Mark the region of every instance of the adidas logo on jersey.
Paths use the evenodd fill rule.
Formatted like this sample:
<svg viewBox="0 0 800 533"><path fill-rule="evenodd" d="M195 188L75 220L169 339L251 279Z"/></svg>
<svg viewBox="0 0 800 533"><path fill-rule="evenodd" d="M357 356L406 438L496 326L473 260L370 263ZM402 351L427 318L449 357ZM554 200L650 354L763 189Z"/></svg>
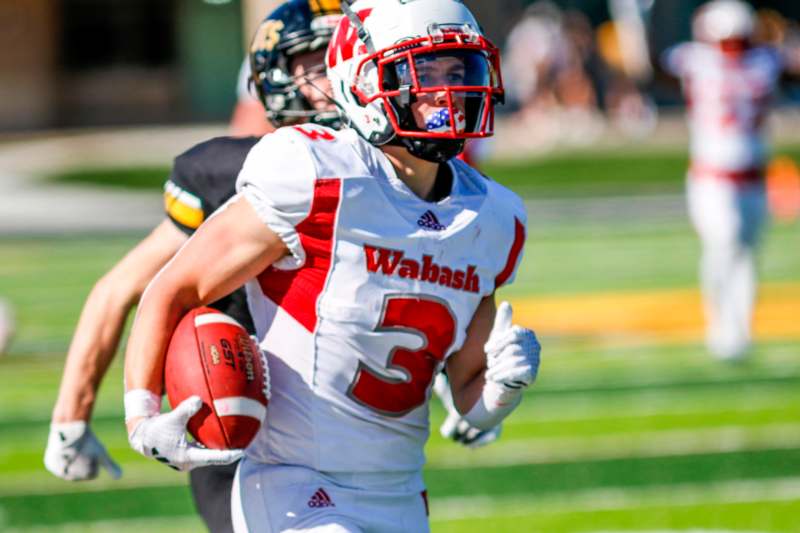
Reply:
<svg viewBox="0 0 800 533"><path fill-rule="evenodd" d="M422 255L422 262L405 257L405 253L401 250L395 250L372 246L364 244L366 267L369 272L378 273L388 276L396 275L402 278L420 280L459 290L475 293L479 293L479 277L476 273L476 265L468 265L466 270L458 270L447 266L434 263L432 255Z"/></svg>
<svg viewBox="0 0 800 533"><path fill-rule="evenodd" d="M438 219L432 211L428 210L418 219L417 224L421 227L434 230L439 231L446 229L446 227L440 223Z"/></svg>
<svg viewBox="0 0 800 533"><path fill-rule="evenodd" d="M315 508L331 507L335 507L335 505L330 497L327 493L323 488L319 488L311 497L307 503L308 507Z"/></svg>

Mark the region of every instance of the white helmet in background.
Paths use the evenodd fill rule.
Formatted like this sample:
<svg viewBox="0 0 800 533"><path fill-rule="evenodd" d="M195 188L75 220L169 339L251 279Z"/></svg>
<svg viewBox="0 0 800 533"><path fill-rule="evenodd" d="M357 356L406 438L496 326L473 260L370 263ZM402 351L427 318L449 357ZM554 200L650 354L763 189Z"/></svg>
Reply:
<svg viewBox="0 0 800 533"><path fill-rule="evenodd" d="M326 58L327 73L332 85L334 98L346 121L373 145L390 143L404 145L413 155L431 161L444 162L462 151L465 139L492 136L494 121L494 104L503 102L503 89L499 66L499 51L484 35L469 9L459 0L358 0L348 6L342 3L344 14L331 40Z"/></svg>
<svg viewBox="0 0 800 533"><path fill-rule="evenodd" d="M754 31L755 21L755 13L750 5L740 0L713 0L699 8L693 22L693 33L696 40L712 43L717 43L730 40L745 40L751 37Z"/></svg>

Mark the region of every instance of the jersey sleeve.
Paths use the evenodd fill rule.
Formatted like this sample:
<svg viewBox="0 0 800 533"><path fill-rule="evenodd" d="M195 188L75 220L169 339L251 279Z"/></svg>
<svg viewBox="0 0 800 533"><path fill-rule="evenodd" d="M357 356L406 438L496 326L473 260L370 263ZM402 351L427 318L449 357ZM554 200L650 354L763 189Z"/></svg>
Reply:
<svg viewBox="0 0 800 533"><path fill-rule="evenodd" d="M247 154L258 141L258 137L218 137L196 145L175 158L173 168L169 178L164 187L164 202L166 214L178 228L189 234L193 233L208 217L233 196L235 189L235 181Z"/></svg>
<svg viewBox="0 0 800 533"><path fill-rule="evenodd" d="M192 234L213 211L203 204L197 185L199 170L189 152L185 152L175 159L169 179L164 183L164 204L165 214L179 229L188 234Z"/></svg>
<svg viewBox="0 0 800 533"><path fill-rule="evenodd" d="M292 254L273 264L277 269L298 269L305 262L305 253L295 227L309 215L314 192L314 186L317 175L316 167L308 149L301 138L287 130L282 129L264 137L248 155L237 180L236 189L252 206L261 220L283 240Z"/></svg>
<svg viewBox="0 0 800 533"><path fill-rule="evenodd" d="M505 188L502 195L502 204L505 208L497 212L497 219L500 226L498 232L501 238L498 252L500 260L498 264L497 273L494 280L494 286L495 290L514 281L522 259L527 233L527 216L523 202L518 196Z"/></svg>

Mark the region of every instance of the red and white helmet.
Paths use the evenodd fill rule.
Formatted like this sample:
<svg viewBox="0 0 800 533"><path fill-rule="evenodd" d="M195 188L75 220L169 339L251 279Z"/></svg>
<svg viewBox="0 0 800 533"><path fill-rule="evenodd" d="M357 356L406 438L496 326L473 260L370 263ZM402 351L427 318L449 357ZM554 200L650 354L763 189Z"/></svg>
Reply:
<svg viewBox="0 0 800 533"><path fill-rule="evenodd" d="M755 24L755 16L752 7L748 4L740 0L713 0L699 8L694 18L692 30L696 40L712 43L717 43L734 40L746 40L752 36Z"/></svg>
<svg viewBox="0 0 800 533"><path fill-rule="evenodd" d="M392 142L405 145L414 156L433 161L445 161L462 151L465 139L492 136L494 124L494 104L504 101L498 49L485 37L469 9L459 0L357 0L349 6L342 3L344 14L332 37L326 58L327 73L332 85L334 98L347 123L356 128L363 137L376 146ZM415 109L411 106L416 102L426 102Z"/></svg>

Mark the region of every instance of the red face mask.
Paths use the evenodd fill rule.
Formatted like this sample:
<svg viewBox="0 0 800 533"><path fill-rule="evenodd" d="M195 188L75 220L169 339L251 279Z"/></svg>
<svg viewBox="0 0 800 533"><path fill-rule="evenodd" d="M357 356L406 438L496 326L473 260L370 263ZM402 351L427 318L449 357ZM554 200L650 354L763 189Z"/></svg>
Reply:
<svg viewBox="0 0 800 533"><path fill-rule="evenodd" d="M361 93L356 86L352 89L363 102L382 100L389 119L397 135L406 137L436 139L462 139L491 136L493 132L494 104L503 99L503 89L500 75L498 50L482 36L471 36L455 31L445 31L435 37L427 36L404 42L364 58L359 66L359 70L369 61L376 61L378 68L378 85L382 89L370 96ZM414 119L408 120L414 114Z"/></svg>

